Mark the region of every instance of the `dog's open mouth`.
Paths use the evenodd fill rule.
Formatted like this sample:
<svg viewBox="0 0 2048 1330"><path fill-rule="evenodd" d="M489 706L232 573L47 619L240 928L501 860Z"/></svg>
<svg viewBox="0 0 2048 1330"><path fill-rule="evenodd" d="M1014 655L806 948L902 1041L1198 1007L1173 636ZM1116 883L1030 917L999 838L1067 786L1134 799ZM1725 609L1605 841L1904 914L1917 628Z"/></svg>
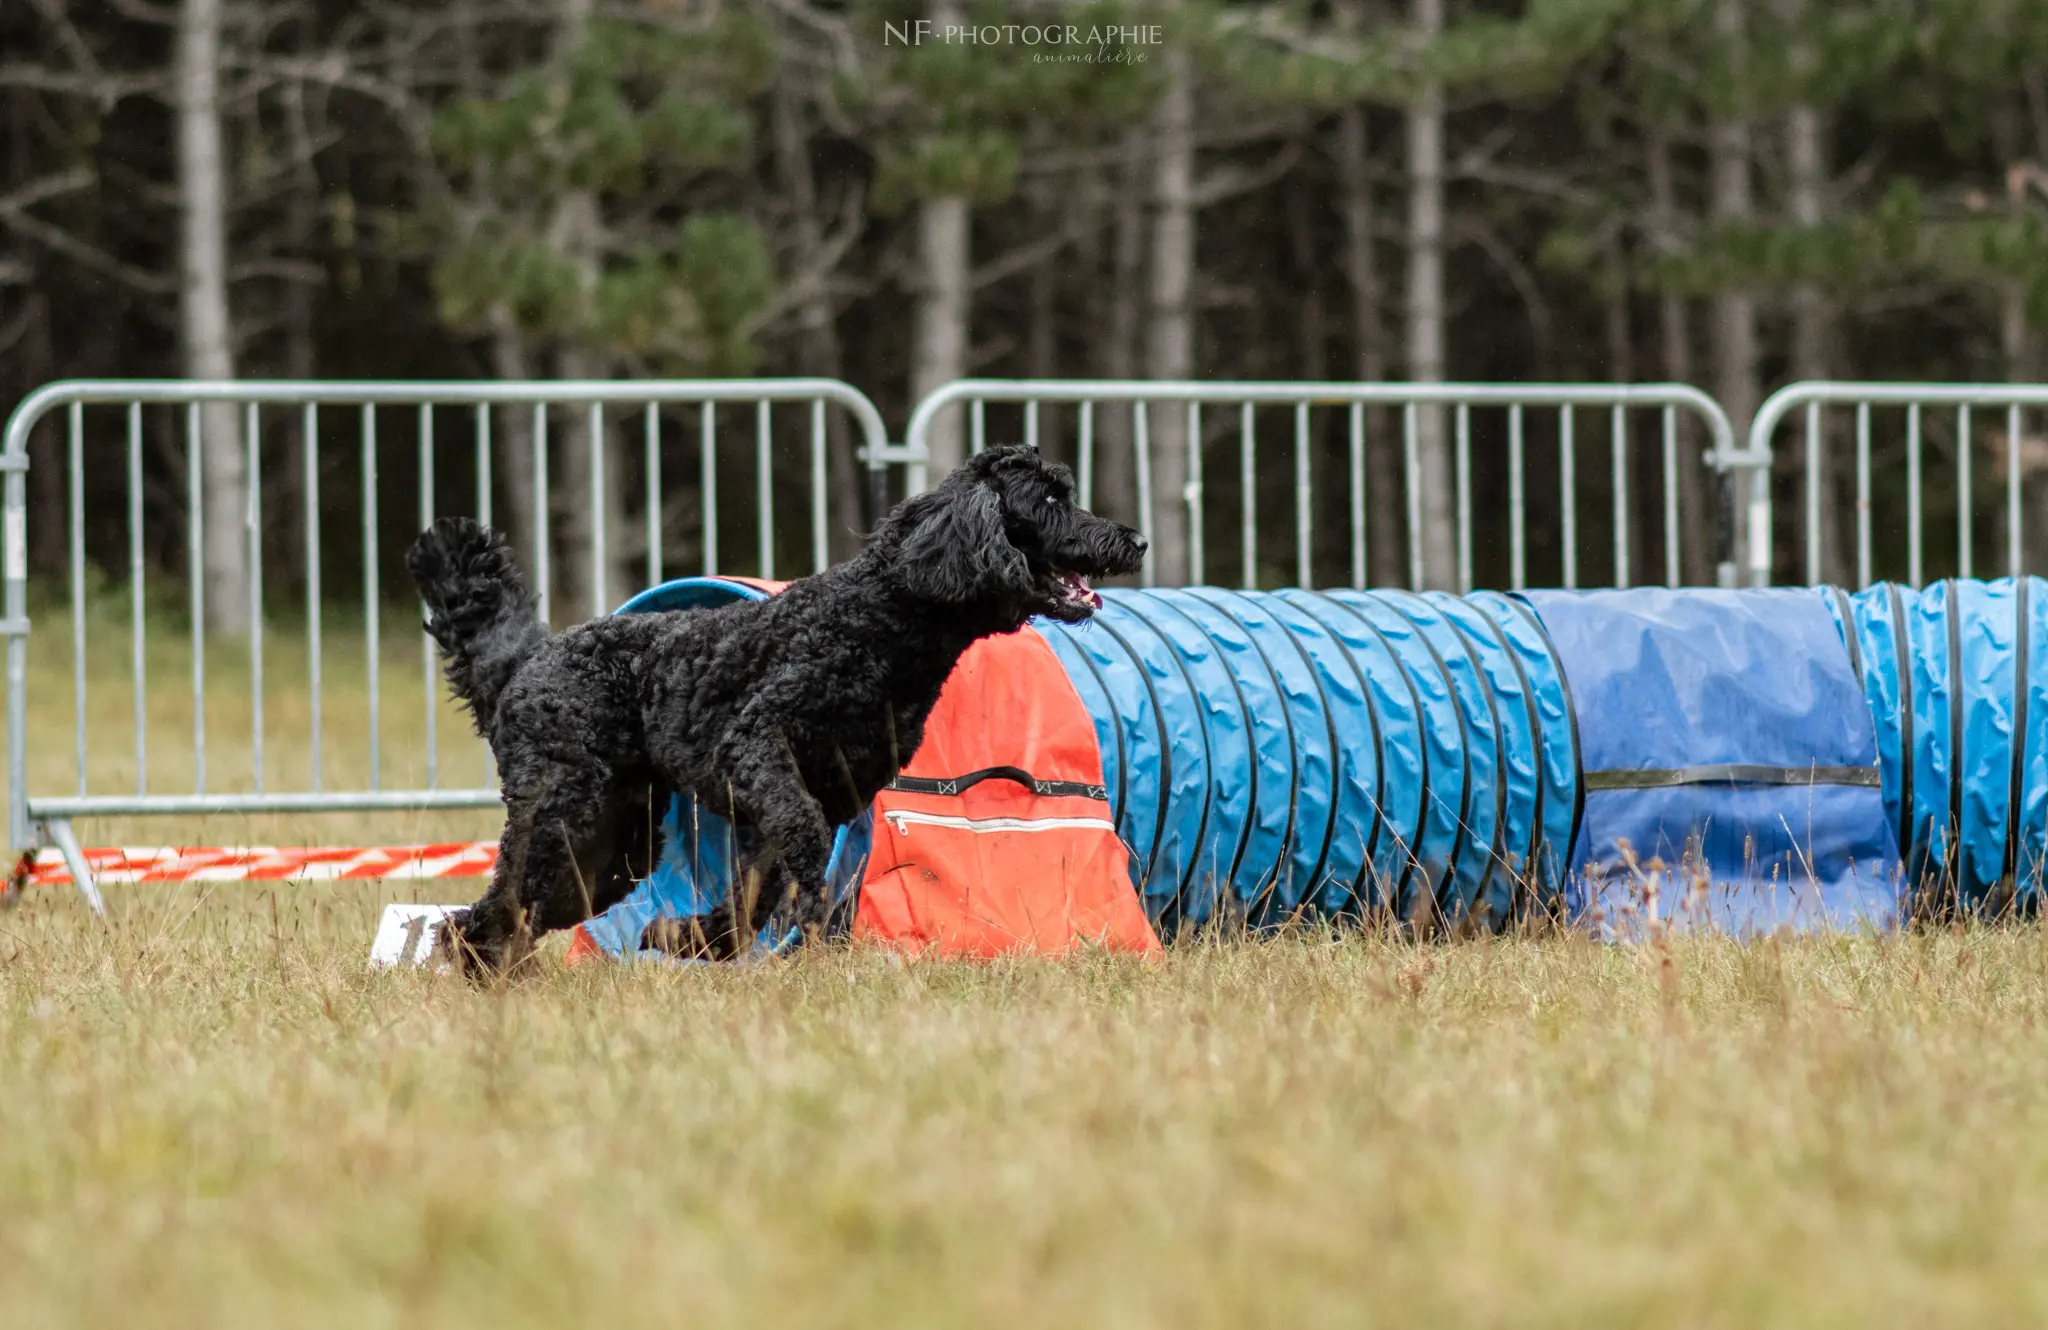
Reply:
<svg viewBox="0 0 2048 1330"><path fill-rule="evenodd" d="M1102 596L1092 588L1087 577L1075 571L1055 570L1058 592L1062 605L1068 608L1091 611L1098 610L1103 606Z"/></svg>

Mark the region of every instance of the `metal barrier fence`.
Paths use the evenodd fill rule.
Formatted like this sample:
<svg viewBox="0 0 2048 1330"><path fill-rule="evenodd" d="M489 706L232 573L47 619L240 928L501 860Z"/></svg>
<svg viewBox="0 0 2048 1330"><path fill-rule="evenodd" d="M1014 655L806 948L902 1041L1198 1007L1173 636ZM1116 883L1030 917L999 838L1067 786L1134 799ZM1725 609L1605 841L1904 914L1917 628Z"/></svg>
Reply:
<svg viewBox="0 0 2048 1330"><path fill-rule="evenodd" d="M1348 461L1350 581L1357 588L1368 584L1367 418L1374 408L1399 408L1408 582L1420 588L1437 569L1427 567L1423 489L1425 411L1452 411L1455 586L1464 591L1473 586L1473 410L1490 407L1505 412L1509 583L1519 590L1528 578L1528 412L1555 410L1562 586L1579 585L1577 410L1606 409L1614 585L1628 585L1631 575L1630 411L1652 409L1661 415L1663 575L1672 586L1681 580L1679 493L1685 482L1678 438L1681 412L1703 424L1711 448L1706 462L1719 472L1719 580L1732 586L1737 560L1733 478L1745 468L1768 474L1769 451L1737 451L1729 418L1712 398L1686 385L1138 382L965 380L946 385L917 404L904 441L913 491L926 485L925 465L942 411L967 409L969 452L979 452L987 442L987 406L998 403L1022 407L1020 442L1040 443L1042 405L1077 406L1076 467L1083 505L1094 499L1099 403L1130 404L1138 524L1156 549L1163 516L1155 506L1157 470L1182 483L1183 511L1168 513L1185 537L1187 582L1207 581L1202 408L1209 405L1238 408L1239 563L1244 586L1256 587L1258 568L1257 482L1260 469L1256 412L1263 406L1293 410L1295 582L1313 587L1313 411L1343 409ZM1183 406L1186 429L1173 422L1180 455L1156 456L1152 406ZM1155 572L1149 554L1144 581L1150 586Z"/></svg>
<svg viewBox="0 0 2048 1330"><path fill-rule="evenodd" d="M880 415L864 395L838 380L507 383L75 382L48 385L23 401L8 420L1 457L0 536L4 536L4 620L8 689L9 828L14 846L54 845L63 851L81 891L97 910L99 899L69 824L76 817L137 814L277 813L480 808L499 802L494 787L441 788L434 653L424 635L426 786L379 789L380 656L378 427L381 409L415 407L420 522L435 516L435 423L451 410L468 409L477 515L490 520L493 485L493 408L532 408L520 431L531 451L533 568L544 617L551 607L549 441L551 416L562 409L588 412L590 605L594 614L611 607L606 428L607 410L637 411L644 448L647 577L658 582L665 571L661 513L664 410L695 407L704 533L702 571L718 572L718 407L748 404L754 411L754 503L759 573L775 575L773 407L779 403L808 404L810 563L820 569L828 562L827 407L846 410L859 434L872 493L879 499L885 466L906 457L888 444ZM145 407L182 408L191 635L193 789L188 793L155 793L149 787L145 635ZM85 479L88 408L118 408L123 442L136 783L132 792L93 791L87 778ZM261 438L265 408L296 408L302 448L305 604L310 695L310 768L307 786L282 793L265 788ZM322 621L320 411L355 410L359 434L363 623L367 649L369 788L323 789L321 746ZM67 795L33 791L27 762L28 487L31 436L38 424L63 411L68 465L67 540L73 656L76 789ZM247 483L241 537L248 560L248 653L253 789L210 792L206 772L204 548L206 420L241 406L238 428Z"/></svg>
<svg viewBox="0 0 2048 1330"><path fill-rule="evenodd" d="M1917 587L1925 582L1928 516L1927 454L1932 444L1949 454L1956 535L1956 576L1968 578L1975 572L1975 456L1982 436L1976 429L1979 412L1998 413L1989 436L2003 443L2006 568L2017 577L2025 566L2026 412L2048 407L2048 385L1984 384L1945 385L1803 382L1781 389L1761 406L1751 428L1749 452L1768 454L1778 429L1796 413L1803 413L1804 573L1809 585L1824 581L1824 520L1836 495L1829 494L1835 446L1829 435L1829 408L1853 408L1850 436L1854 452L1854 578L1860 587L1875 579L1873 451L1881 441L1873 416L1878 407L1902 411L1905 481L1903 498L1906 553L1905 580ZM1763 534L1757 556L1765 568L1770 567L1772 522L1769 487L1759 482L1753 502L1763 510L1755 528Z"/></svg>

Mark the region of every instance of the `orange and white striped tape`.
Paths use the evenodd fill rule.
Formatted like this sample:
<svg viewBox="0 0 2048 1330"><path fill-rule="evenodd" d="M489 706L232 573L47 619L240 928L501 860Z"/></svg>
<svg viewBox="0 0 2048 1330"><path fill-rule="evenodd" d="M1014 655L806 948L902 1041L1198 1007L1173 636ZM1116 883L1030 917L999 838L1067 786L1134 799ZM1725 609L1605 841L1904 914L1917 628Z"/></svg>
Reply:
<svg viewBox="0 0 2048 1330"><path fill-rule="evenodd" d="M477 878L492 874L498 849L494 841L374 847L89 847L82 850L92 875L102 885L198 882ZM38 850L23 880L26 886L69 886L72 878L60 852L53 849Z"/></svg>

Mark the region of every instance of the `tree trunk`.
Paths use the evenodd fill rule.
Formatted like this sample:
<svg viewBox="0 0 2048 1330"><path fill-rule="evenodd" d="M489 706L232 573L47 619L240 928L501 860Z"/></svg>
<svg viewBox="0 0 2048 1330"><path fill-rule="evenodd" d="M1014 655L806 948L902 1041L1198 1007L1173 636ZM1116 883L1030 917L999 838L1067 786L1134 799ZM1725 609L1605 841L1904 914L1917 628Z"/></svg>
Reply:
<svg viewBox="0 0 2048 1330"><path fill-rule="evenodd" d="M916 306L911 383L912 409L934 390L965 376L971 335L971 211L968 198L960 195L938 195L922 200L918 218L918 253L920 277ZM954 407L932 422L927 438L929 454L927 484L936 484L966 457L962 410ZM960 12L954 0L933 0L930 19L935 29L960 22Z"/></svg>
<svg viewBox="0 0 2048 1330"><path fill-rule="evenodd" d="M1382 280L1377 256L1377 211L1369 155L1368 125L1363 107L1346 107L1339 115L1337 160L1345 231L1345 272L1351 295L1356 373L1361 382L1381 382L1387 378L1387 339L1382 306ZM1367 412L1366 471L1368 581L1399 582L1401 506L1397 446L1389 434L1385 410Z"/></svg>
<svg viewBox="0 0 2048 1330"><path fill-rule="evenodd" d="M2015 230L2024 228L2027 212L2027 180L2019 108L2009 100L2001 100L1991 115L1991 134L1994 152L2006 172L2007 214ZM2025 282L2009 279L1998 282L2000 346L2003 373L2009 382L2027 382L2032 379ZM2029 71L2029 81L2038 78L2038 71Z"/></svg>
<svg viewBox="0 0 2048 1330"><path fill-rule="evenodd" d="M184 0L179 10L175 50L178 191L180 208L180 326L185 374L193 379L226 380L236 377L227 275L227 185L218 91L223 0ZM217 633L242 634L250 628L248 489L242 435L235 405L215 402L201 407L204 524L202 571L206 626Z"/></svg>
<svg viewBox="0 0 2048 1330"><path fill-rule="evenodd" d="M1761 397L1755 298L1748 290L1739 287L1719 293L1713 301L1713 336L1716 396L1730 418L1738 447L1744 445ZM1712 216L1720 223L1744 223L1752 219L1751 134L1745 111L1727 110L1711 132ZM1715 15L1717 31L1729 47L1732 61L1731 77L1739 87L1746 65L1744 0L1717 0ZM1747 508L1748 493L1737 493L1737 505ZM1767 487L1771 480L1767 476L1750 483Z"/></svg>
<svg viewBox="0 0 2048 1330"><path fill-rule="evenodd" d="M34 431L29 442L31 461L27 477L31 510L37 516L29 522L31 568L59 577L67 567L67 536L64 517L67 468L66 443L53 413ZM55 357L50 336L48 296L33 286L24 293L26 325L22 344L8 366L18 374L19 391L23 396L55 377ZM26 165L26 157L16 159Z"/></svg>
<svg viewBox="0 0 2048 1330"><path fill-rule="evenodd" d="M1298 364L1301 379L1318 383L1329 378L1327 315L1315 225L1317 202L1312 182L1305 177L1296 177L1286 188L1286 213L1290 258L1300 296L1298 311ZM1314 490L1312 559L1318 569L1344 559L1347 573L1339 582L1348 582L1348 446L1344 431L1331 435L1329 412L1313 413L1308 445ZM1333 437L1337 441L1333 456L1325 454Z"/></svg>
<svg viewBox="0 0 2048 1330"><path fill-rule="evenodd" d="M1824 122L1816 108L1798 104L1788 111L1785 125L1790 211L1793 222L1802 228L1819 228L1824 218L1824 196L1827 168ZM1824 432L1819 473L1814 479L1820 489L1821 580L1839 585L1852 579L1854 571L1853 535L1845 523L1853 517L1853 495L1845 504L1839 480L1844 468L1831 439ZM1822 380L1832 376L1833 313L1823 292L1812 282L1797 284L1791 295L1793 380ZM1794 461L1800 481L1795 487L1801 501L1803 526L1805 474L1803 461ZM1796 15L1798 3L1789 6Z"/></svg>
<svg viewBox="0 0 2048 1330"><path fill-rule="evenodd" d="M969 202L963 195L942 195L924 200L919 213L919 255L923 279L917 302L912 387L913 405L949 382L965 377L969 334L971 261ZM927 440L930 453L928 483L935 484L965 459L966 447L960 409L955 408L934 421Z"/></svg>
<svg viewBox="0 0 2048 1330"><path fill-rule="evenodd" d="M1164 84L1155 120L1153 191L1156 212L1153 220L1146 357L1146 377L1155 380L1187 380L1195 375L1193 288L1196 268L1194 184L1195 154L1194 110L1195 72L1186 51L1172 48L1163 56ZM1148 418L1151 488L1149 571L1152 582L1179 586L1190 580L1187 509L1188 435L1185 409L1176 404L1154 409Z"/></svg>
<svg viewBox="0 0 2048 1330"><path fill-rule="evenodd" d="M1611 382L1626 384L1634 382L1637 376L1635 361L1630 288L1625 257L1619 241L1609 245L1607 290L1604 305L1604 331L1607 344L1607 375Z"/></svg>
<svg viewBox="0 0 2048 1330"><path fill-rule="evenodd" d="M1719 505L1718 474L1704 464L1701 438L1688 412L1678 417L1677 479L1682 576L1691 585L1711 584L1718 556L1715 512ZM1654 132L1646 148L1651 199L1651 245L1662 258L1673 256L1682 248L1671 142L1662 132ZM1660 294L1658 310L1660 355L1663 376L1668 382L1692 384L1696 376L1690 306L1682 294L1667 288Z"/></svg>
<svg viewBox="0 0 2048 1330"><path fill-rule="evenodd" d="M607 411L604 430L592 432L588 405L573 404L558 412L560 456L551 497L560 573L554 584L561 592L559 622L575 622L580 608L592 615L609 613L620 589L639 585L631 568L635 542L622 498L625 485L622 450L616 445L615 413ZM573 265L587 300L599 279L601 224L596 199L586 191L569 191L560 199L550 226L550 247ZM560 376L571 381L604 379L611 371L603 356L590 348L571 343L559 351ZM593 502L593 450L603 448L603 491ZM599 513L593 503L601 503L605 537L604 566L599 568L597 542Z"/></svg>
<svg viewBox="0 0 2048 1330"><path fill-rule="evenodd" d="M1102 373L1111 380L1129 380L1138 377L1144 275L1146 190L1143 184L1149 141L1144 129L1131 129L1124 138L1121 165L1113 187L1115 202L1114 243ZM1093 427L1095 440L1094 503L1097 510L1121 520L1137 520L1135 457L1129 409L1117 403L1096 408Z"/></svg>
<svg viewBox="0 0 2048 1330"><path fill-rule="evenodd" d="M515 548L523 548L528 576L537 579L540 560L533 519L537 483L532 463L533 413L528 406L508 404L493 409L491 416L493 488L503 500L492 504L493 526L513 534ZM491 353L494 373L503 382L527 381L534 377L524 344L511 312L501 307L492 312Z"/></svg>
<svg viewBox="0 0 2048 1330"><path fill-rule="evenodd" d="M624 504L628 455L621 445L618 410L606 409L599 428L594 430L588 404L569 404L556 417L560 424L559 499L554 509L561 538L561 575L557 582L565 609L558 619L565 624L578 620L577 607L585 607L591 617L606 614L644 582L643 547L636 538L635 517ZM611 373L601 354L571 346L560 353L561 377L572 381L605 379ZM602 449L602 488L592 493L598 478L592 471L598 449ZM598 524L601 516L605 540L602 566L598 556Z"/></svg>
<svg viewBox="0 0 2048 1330"><path fill-rule="evenodd" d="M1028 374L1033 378L1052 379L1059 377L1058 354L1058 306L1060 262L1055 256L1040 263L1031 271L1030 310L1026 358ZM1062 416L1058 408L1047 406L1039 410L1037 416L1037 442L1041 450L1051 457L1064 458Z"/></svg>
<svg viewBox="0 0 2048 1330"><path fill-rule="evenodd" d="M773 105L776 160L785 193L793 209L798 252L804 256L823 251L825 232L811 156L805 132L801 94L791 71L784 70L777 79ZM857 455L859 446L839 410L827 409L827 473L830 487L828 552L834 560L848 558L861 547L863 478ZM843 377L843 359L829 290L822 281L807 294L797 313L798 373L836 379Z"/></svg>
<svg viewBox="0 0 2048 1330"><path fill-rule="evenodd" d="M1299 363L1303 379L1319 382L1328 376L1326 312L1320 274L1319 253L1314 226L1315 196L1307 179L1296 179L1288 190L1286 200L1290 255L1301 295L1298 316Z"/></svg>
<svg viewBox="0 0 2048 1330"><path fill-rule="evenodd" d="M1408 114L1407 136L1409 181L1407 303L1409 380L1418 383L1442 383L1446 371L1443 230L1444 194L1444 88L1439 81L1423 84ZM1444 411L1426 406L1417 412L1417 474L1424 586L1452 590L1457 582L1454 495ZM1443 0L1414 0L1412 16L1419 38L1430 42L1442 32L1444 13Z"/></svg>
<svg viewBox="0 0 2048 1330"><path fill-rule="evenodd" d="M284 377L303 382L316 378L318 358L315 289L309 281L290 279L283 289L281 315L284 328ZM289 513L301 502L308 482L303 414L295 412L286 429L287 446L276 470L277 484L272 494L266 494L264 510L269 513ZM304 259L313 251L318 220L319 186L309 157L301 157L302 171L294 184L287 212L287 244L292 257ZM303 589L308 579L307 556L304 539L288 539L280 552L292 586ZM315 465L318 465L318 438L314 439Z"/></svg>

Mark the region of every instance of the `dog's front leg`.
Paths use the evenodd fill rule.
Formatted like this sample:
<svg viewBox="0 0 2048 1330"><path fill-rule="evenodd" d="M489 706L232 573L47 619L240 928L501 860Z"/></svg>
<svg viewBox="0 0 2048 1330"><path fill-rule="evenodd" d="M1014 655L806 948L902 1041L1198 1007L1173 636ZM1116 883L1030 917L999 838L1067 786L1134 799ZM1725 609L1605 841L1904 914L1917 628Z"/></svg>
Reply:
<svg viewBox="0 0 2048 1330"><path fill-rule="evenodd" d="M825 881L831 846L831 829L819 804L806 787L788 745L777 731L765 736L756 734L728 745L724 770L729 775L733 800L759 840L759 847L742 854L743 883L756 891L750 922L753 933L758 934L787 894L796 896L796 924L807 931L823 925L829 907Z"/></svg>

